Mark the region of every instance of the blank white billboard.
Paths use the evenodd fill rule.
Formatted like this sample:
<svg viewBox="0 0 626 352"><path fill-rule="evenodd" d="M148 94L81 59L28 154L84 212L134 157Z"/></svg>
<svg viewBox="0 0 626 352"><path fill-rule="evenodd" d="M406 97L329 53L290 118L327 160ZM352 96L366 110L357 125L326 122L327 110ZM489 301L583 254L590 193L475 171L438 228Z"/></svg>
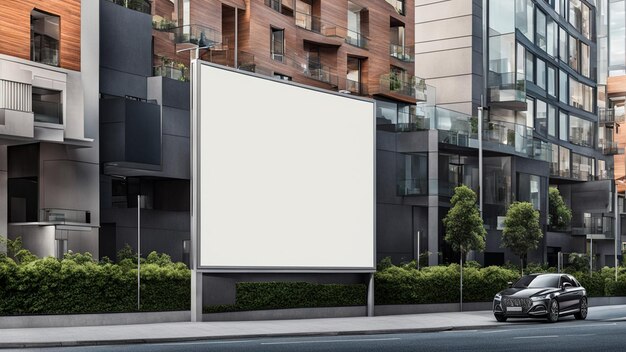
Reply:
<svg viewBox="0 0 626 352"><path fill-rule="evenodd" d="M305 271L372 271L375 267L375 126L373 101L314 89L200 62L197 87L196 153L197 201L197 232L200 269L206 271L271 270Z"/></svg>

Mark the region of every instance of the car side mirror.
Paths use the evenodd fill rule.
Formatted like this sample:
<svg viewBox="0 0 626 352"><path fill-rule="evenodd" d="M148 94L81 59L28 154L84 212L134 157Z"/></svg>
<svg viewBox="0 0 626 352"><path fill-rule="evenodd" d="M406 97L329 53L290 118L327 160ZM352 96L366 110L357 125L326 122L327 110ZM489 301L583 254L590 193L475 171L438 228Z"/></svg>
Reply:
<svg viewBox="0 0 626 352"><path fill-rule="evenodd" d="M513 284L512 282L507 282L508 287L511 288Z"/></svg>
<svg viewBox="0 0 626 352"><path fill-rule="evenodd" d="M564 282L566 283L563 283L561 287L563 290L567 288L572 287L572 284L568 282Z"/></svg>

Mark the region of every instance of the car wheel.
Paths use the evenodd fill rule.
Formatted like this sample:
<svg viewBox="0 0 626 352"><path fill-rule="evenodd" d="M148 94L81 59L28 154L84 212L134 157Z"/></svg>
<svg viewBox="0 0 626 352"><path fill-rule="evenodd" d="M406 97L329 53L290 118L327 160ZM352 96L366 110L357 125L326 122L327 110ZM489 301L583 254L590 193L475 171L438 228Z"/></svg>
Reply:
<svg viewBox="0 0 626 352"><path fill-rule="evenodd" d="M504 315L498 314L494 314L495 317L498 322L505 322L507 321L507 317Z"/></svg>
<svg viewBox="0 0 626 352"><path fill-rule="evenodd" d="M557 301L553 299L553 300L550 301L549 306L547 320L551 323L557 322L559 317L559 305Z"/></svg>
<svg viewBox="0 0 626 352"><path fill-rule="evenodd" d="M576 320L585 320L587 316L588 310L588 306L587 299L584 297L583 297L580 302L580 310L579 312L574 314Z"/></svg>

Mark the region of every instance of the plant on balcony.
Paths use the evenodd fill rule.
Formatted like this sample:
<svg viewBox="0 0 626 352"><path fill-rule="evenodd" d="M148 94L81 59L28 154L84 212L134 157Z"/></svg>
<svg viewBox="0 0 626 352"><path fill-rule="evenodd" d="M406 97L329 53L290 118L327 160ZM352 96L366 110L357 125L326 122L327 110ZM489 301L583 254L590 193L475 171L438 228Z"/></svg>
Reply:
<svg viewBox="0 0 626 352"><path fill-rule="evenodd" d="M176 62L176 67L181 73L181 77L178 79L181 81L187 81L188 77L188 74L189 70L188 66L183 63L178 62L177 64Z"/></svg>
<svg viewBox="0 0 626 352"><path fill-rule="evenodd" d="M572 217L572 213L570 208L566 205L557 187L550 187L549 190L548 200L549 202L548 225L551 230L565 230L568 226L570 222Z"/></svg>
<svg viewBox="0 0 626 352"><path fill-rule="evenodd" d="M172 21L164 18L162 18L158 21L154 21L152 22L154 30L155 29L165 31L172 29L177 27L177 23L176 21Z"/></svg>
<svg viewBox="0 0 626 352"><path fill-rule="evenodd" d="M510 249L515 254L520 257L522 276L523 274L523 266L527 256L528 251L537 249L539 242L543 236L539 222L539 213L530 202L515 202L508 208L504 224L505 226L502 235L502 240L501 247Z"/></svg>
<svg viewBox="0 0 626 352"><path fill-rule="evenodd" d="M401 79L397 72L391 72L389 76L389 87L390 91L396 91L401 89L402 83Z"/></svg>

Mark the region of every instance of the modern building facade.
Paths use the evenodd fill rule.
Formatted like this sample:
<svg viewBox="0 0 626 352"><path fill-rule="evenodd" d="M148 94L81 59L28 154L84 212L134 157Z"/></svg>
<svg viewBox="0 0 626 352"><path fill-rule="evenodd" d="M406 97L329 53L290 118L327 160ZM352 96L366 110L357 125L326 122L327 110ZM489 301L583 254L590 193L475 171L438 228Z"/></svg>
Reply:
<svg viewBox="0 0 626 352"><path fill-rule="evenodd" d="M538 250L528 256L529 261L556 265L557 253L587 253L592 240L595 260L598 265L612 265L614 252L613 173L613 155L621 152L614 140L614 124L605 118L604 88L599 83L598 39L600 32L595 30L597 9L592 2L576 0L538 1L528 0L492 1L421 1L416 4L416 73L437 89L435 107L425 107L424 120L431 130L418 132L394 132L396 157L429 166L426 172L414 169L409 180L429 186L409 193L402 186L388 199L405 214L387 223L408 244L418 231L427 233L420 242L429 246L421 248L431 252L429 263L434 264L456 259L443 240L441 220L447 211L453 187L463 182L478 191L478 108L486 108L482 123L483 167L483 217L488 231L486 250L474 257L485 265L519 260L500 246L502 223L507 208L513 201L530 201L541 214L541 224L545 235ZM548 187L557 187L574 213L570 228L556 230L547 223ZM396 180L407 179L406 162L398 162ZM410 256L411 251L395 253L397 260ZM430 137L429 145L418 143ZM428 215L427 226L422 220Z"/></svg>
<svg viewBox="0 0 626 352"><path fill-rule="evenodd" d="M37 0L10 1L0 3L0 15L3 24L0 32L0 235L12 238L21 237L25 246L38 256L61 256L69 250L77 252L90 252L98 257L98 231L100 220L98 177L99 162L98 139L98 80L97 69L99 57L98 36L98 8L91 1L71 0L60 2Z"/></svg>

